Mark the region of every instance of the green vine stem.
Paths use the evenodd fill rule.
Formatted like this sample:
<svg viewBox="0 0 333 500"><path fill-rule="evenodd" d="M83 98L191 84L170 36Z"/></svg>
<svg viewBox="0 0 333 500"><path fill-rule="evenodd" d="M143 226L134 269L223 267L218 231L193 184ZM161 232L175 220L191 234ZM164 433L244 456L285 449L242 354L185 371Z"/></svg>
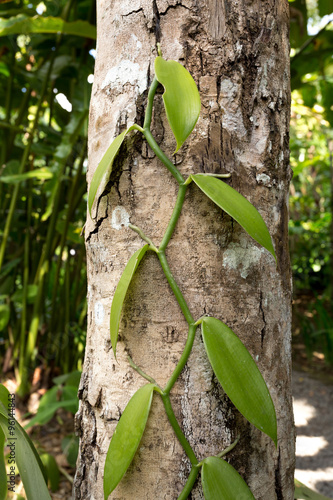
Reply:
<svg viewBox="0 0 333 500"><path fill-rule="evenodd" d="M150 238L148 238L140 228L134 225L130 224L128 224L128 227L138 234L145 242L149 244L150 248L157 253L158 251L158 250L153 243Z"/></svg>
<svg viewBox="0 0 333 500"><path fill-rule="evenodd" d="M183 177L175 166L165 154L159 147L149 129L144 129L144 135L148 143L153 151L160 160L167 168L177 181L180 185L184 183L184 179Z"/></svg>
<svg viewBox="0 0 333 500"><path fill-rule="evenodd" d="M146 130L150 130L151 123L152 119L153 103L154 97L159 84L159 83L155 76L150 87L148 94L147 105L144 122L143 129Z"/></svg>
<svg viewBox="0 0 333 500"><path fill-rule="evenodd" d="M188 497L193 488L194 484L196 480L200 470L199 466L194 465L192 468L188 478L182 491L177 500L186 500Z"/></svg>
<svg viewBox="0 0 333 500"><path fill-rule="evenodd" d="M161 396L168 418L172 426L179 441L187 455L192 465L197 465L198 461L195 454L180 427L173 410L170 399L168 394L164 393Z"/></svg>
<svg viewBox="0 0 333 500"><path fill-rule="evenodd" d="M167 384L164 389L164 393L169 394L179 376L185 365L188 359L192 349L196 331L196 325L190 325L187 340L182 354L178 363Z"/></svg>
<svg viewBox="0 0 333 500"><path fill-rule="evenodd" d="M238 435L235 441L231 444L225 449L220 453L216 456L219 458L221 458L223 457L228 453L236 446L239 441L240 437L240 435Z"/></svg>
<svg viewBox="0 0 333 500"><path fill-rule="evenodd" d="M154 384L157 386L155 379L148 375L141 369L137 366L129 355L127 357L130 365L138 374L149 382Z"/></svg>
<svg viewBox="0 0 333 500"><path fill-rule="evenodd" d="M183 205L187 188L185 184L180 185L175 206L172 215L165 233L162 239L162 241L159 247L160 252L165 250L173 234L176 225L180 215Z"/></svg>
<svg viewBox="0 0 333 500"><path fill-rule="evenodd" d="M170 286L183 313L185 318L189 325L195 322L187 304L172 274L164 252L159 250L157 254L162 268Z"/></svg>
<svg viewBox="0 0 333 500"><path fill-rule="evenodd" d="M183 177L176 167L163 152L156 142L150 130L152 118L153 102L159 83L155 76L148 93L148 99L143 128L137 125L134 127L141 132L142 132L154 153L170 172L177 181L179 186L176 203L160 245L158 249L154 245L149 237L147 237L141 229L131 224L128 226L134 231L144 240L157 255L163 271L184 316L189 326L188 334L184 349L177 365L170 377L163 391L158 387L154 379L142 371L133 361L129 356L129 362L132 368L148 381L152 383L156 384L156 390L161 396L168 419L178 439L189 459L192 466L191 471L178 500L185 500L189 495L197 478L201 466L192 448L184 434L178 422L173 410L170 399L170 392L181 373L189 358L194 342L197 327L202 322L202 318L195 322L185 299L170 269L165 252L168 244L173 235L182 210L188 185L192 181L191 177L185 181ZM217 456L221 457L236 446L238 439ZM222 176L227 177L229 174Z"/></svg>

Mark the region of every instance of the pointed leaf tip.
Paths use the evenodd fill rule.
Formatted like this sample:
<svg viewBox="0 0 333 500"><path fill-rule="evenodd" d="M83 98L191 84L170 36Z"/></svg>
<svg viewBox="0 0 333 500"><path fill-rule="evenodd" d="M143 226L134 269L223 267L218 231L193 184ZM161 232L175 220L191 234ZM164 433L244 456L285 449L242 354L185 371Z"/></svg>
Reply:
<svg viewBox="0 0 333 500"><path fill-rule="evenodd" d="M216 457L209 457L204 459L202 469L202 484L205 500L256 500L246 483L234 468L224 460Z"/></svg>
<svg viewBox="0 0 333 500"><path fill-rule="evenodd" d="M147 384L140 388L132 397L126 407L118 423L109 446L105 463L104 472L104 499L106 500L122 479L132 461L143 435L150 411L155 384Z"/></svg>
<svg viewBox="0 0 333 500"><path fill-rule="evenodd" d="M127 264L120 279L115 292L114 295L111 307L110 318L110 331L111 343L115 358L116 356L116 349L121 313L126 294L132 279L142 259L149 248L149 244L147 244L135 252L130 259Z"/></svg>
<svg viewBox="0 0 333 500"><path fill-rule="evenodd" d="M275 409L267 386L257 366L249 352L241 341L229 327L219 320L211 317L205 317L202 322L202 334L206 351L213 370L222 387L230 399L243 416L256 427L270 437L276 445L277 441L277 426Z"/></svg>
<svg viewBox="0 0 333 500"><path fill-rule="evenodd" d="M155 74L158 81L164 86L165 90L163 97L165 107L168 121L177 142L177 147L175 152L177 152L192 131L199 117L201 106L200 96L196 84L191 75L181 64L173 60L167 61L160 56L155 59Z"/></svg>
<svg viewBox="0 0 333 500"><path fill-rule="evenodd" d="M254 206L244 197L229 185L217 178L203 174L193 174L192 179L197 185L210 199L239 223L251 237L270 252L276 260L276 256L271 237L265 222L260 214Z"/></svg>

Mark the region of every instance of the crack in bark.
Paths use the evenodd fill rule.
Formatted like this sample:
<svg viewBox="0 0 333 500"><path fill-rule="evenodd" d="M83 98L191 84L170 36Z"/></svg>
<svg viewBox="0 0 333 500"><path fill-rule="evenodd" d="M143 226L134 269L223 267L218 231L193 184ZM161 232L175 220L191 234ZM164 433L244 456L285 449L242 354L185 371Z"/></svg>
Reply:
<svg viewBox="0 0 333 500"><path fill-rule="evenodd" d="M279 500L284 500L282 491L283 491L282 487L281 468L281 461L280 446L279 448L278 461L275 470L275 487L276 499Z"/></svg>
<svg viewBox="0 0 333 500"><path fill-rule="evenodd" d="M200 69L201 75L204 75L204 70L203 55L201 50L199 53L200 65Z"/></svg>
<svg viewBox="0 0 333 500"><path fill-rule="evenodd" d="M97 477L99 464L94 458L93 448L96 446L96 440L97 432L95 412L89 402L85 399L83 408L81 411L81 420L79 423L80 426L78 432L83 436L85 430L85 439L81 439L81 452L80 459L74 479L74 486L76 498L80 500L86 498L90 497L88 490L87 492L86 471L87 473L86 464L87 462L89 465L89 470L91 470L93 463L95 468L94 473L96 479ZM87 429L83 429L82 423L84 417L83 413L86 413L86 417L91 425ZM83 490L81 490L81 486L83 486ZM88 435L91 434L91 437Z"/></svg>
<svg viewBox="0 0 333 500"><path fill-rule="evenodd" d="M266 332L266 323L265 314L263 308L263 294L261 290L260 293L260 297L259 310L262 316L263 321L264 325L262 329L261 330L261 348L263 348L264 341Z"/></svg>
<svg viewBox="0 0 333 500"><path fill-rule="evenodd" d="M78 397L81 401L83 398L83 394L85 389L87 389L88 381L88 379L87 372L83 372L81 376L80 382L78 390Z"/></svg>
<svg viewBox="0 0 333 500"><path fill-rule="evenodd" d="M133 183L132 176L132 161L130 161L129 164L129 168L123 171L128 173L128 178L130 186L129 188L130 192L130 197L133 201L134 195Z"/></svg>
<svg viewBox="0 0 333 500"><path fill-rule="evenodd" d="M219 122L220 130L220 144L221 158L223 158L225 157L224 152L224 147L223 134L223 130L222 121ZM217 102L218 104L219 91L219 87L217 87ZM224 165L225 167L225 162L221 162L223 167ZM226 169L227 171L229 170L227 169Z"/></svg>
<svg viewBox="0 0 333 500"><path fill-rule="evenodd" d="M95 226L93 230L89 232L89 234L86 238L86 244L89 240L90 241L92 235L94 234L98 234L99 229L103 221L108 218L108 205L106 208L106 214L104 217L100 217L95 223ZM102 196L101 196L98 201L97 212L98 214L98 207ZM105 194L105 195L106 196L108 193Z"/></svg>
<svg viewBox="0 0 333 500"><path fill-rule="evenodd" d="M222 75L218 75L216 78L216 101L219 105L219 100L221 91L221 87ZM222 120L220 120L221 126L222 124Z"/></svg>
<svg viewBox="0 0 333 500"><path fill-rule="evenodd" d="M109 417L110 418L106 418L105 421L108 422L119 422L119 418Z"/></svg>
<svg viewBox="0 0 333 500"><path fill-rule="evenodd" d="M156 46L160 41L161 37L160 20L160 14L158 9L156 0L153 0L153 17L154 15L153 23L153 27L155 35L155 40Z"/></svg>
<svg viewBox="0 0 333 500"><path fill-rule="evenodd" d="M134 10L126 14L123 14L122 17L127 17L133 14L134 14L138 13L143 12L143 8L138 8L140 9Z"/></svg>
<svg viewBox="0 0 333 500"><path fill-rule="evenodd" d="M100 389L95 403L95 407L97 408L101 407L101 403L102 399L103 388L101 387Z"/></svg>
<svg viewBox="0 0 333 500"><path fill-rule="evenodd" d="M119 198L119 199L120 205L122 200L121 194L119 188L119 182L118 182L114 184L115 189Z"/></svg>
<svg viewBox="0 0 333 500"><path fill-rule="evenodd" d="M149 62L147 72L147 89L149 89L152 82L151 73L151 62ZM145 113L143 109L142 118L142 123L139 124L142 126L143 126L144 118ZM146 109L147 103L148 90L146 93L146 98L145 105L144 109ZM138 111L138 106L137 109Z"/></svg>
<svg viewBox="0 0 333 500"><path fill-rule="evenodd" d="M193 10L185 5L183 5L181 1L180 1L173 5L168 5L168 6L165 11L159 13L160 16L165 16L169 11L169 10L173 9L177 9L178 7L182 7L187 10L190 11L192 11Z"/></svg>
<svg viewBox="0 0 333 500"><path fill-rule="evenodd" d="M91 447L95 445L96 445L97 430L96 423L96 419L95 412L91 404L86 400L85 403L87 411L87 412L92 419L93 424L92 425L92 433L91 438L89 441L90 448Z"/></svg>

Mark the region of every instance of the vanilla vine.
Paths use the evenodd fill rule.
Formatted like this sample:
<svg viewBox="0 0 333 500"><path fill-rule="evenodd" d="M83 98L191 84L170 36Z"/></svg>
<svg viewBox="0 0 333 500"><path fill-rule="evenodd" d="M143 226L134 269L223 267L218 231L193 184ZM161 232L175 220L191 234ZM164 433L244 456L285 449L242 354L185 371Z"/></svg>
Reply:
<svg viewBox="0 0 333 500"><path fill-rule="evenodd" d="M238 222L254 240L265 248L276 258L271 238L265 223L258 211L239 193L220 178L229 178L231 174L192 174L185 180L178 169L159 147L152 134L151 128L154 96L159 85L164 87L163 99L168 121L177 142L177 151L191 133L199 116L201 104L198 89L190 73L179 62L163 60L160 50L155 62L155 77L149 89L143 128L135 123L114 140L103 157L94 174L89 190L88 203L90 213L93 218L97 216L99 199L103 194L111 174L113 162L126 135L134 129L142 134L157 157L175 178L179 186L176 202L166 230L158 247L141 229L130 223L129 228L137 233L146 244L131 257L118 283L111 306L110 321L111 344L115 357L122 308L129 286L137 268L148 250L156 254L171 289L188 324L188 334L185 346L177 365L163 389L150 375L145 373L129 358L130 365L149 383L141 387L131 398L120 419L109 446L104 469L104 498L107 499L120 482L132 460L138 447L146 425L154 393L160 396L170 423L191 464L191 471L178 500L185 500L189 495L200 472L205 500L225 500L254 499L253 494L239 474L222 457L238 443L239 438L225 450L214 457L209 457L199 460L178 423L171 404L170 392L187 362L191 352L197 328L201 326L204 345L215 375L232 402L247 420L269 436L277 445L277 429L275 409L267 387L255 363L247 349L231 329L218 319L207 316L198 319L194 318L182 293L171 272L165 253L182 211L186 192L190 183L194 182L203 193Z"/></svg>

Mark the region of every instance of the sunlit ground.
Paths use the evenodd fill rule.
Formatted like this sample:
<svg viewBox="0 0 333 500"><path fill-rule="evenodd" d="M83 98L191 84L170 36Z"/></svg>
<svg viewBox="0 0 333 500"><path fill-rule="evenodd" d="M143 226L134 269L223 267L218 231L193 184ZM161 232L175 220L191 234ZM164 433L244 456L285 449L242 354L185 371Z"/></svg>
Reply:
<svg viewBox="0 0 333 500"><path fill-rule="evenodd" d="M294 398L294 415L297 432L296 449L296 466L295 477L300 481L309 487L325 495L333 498L333 406L333 386L326 386L321 382L310 378L300 373L295 373L293 386Z"/></svg>

